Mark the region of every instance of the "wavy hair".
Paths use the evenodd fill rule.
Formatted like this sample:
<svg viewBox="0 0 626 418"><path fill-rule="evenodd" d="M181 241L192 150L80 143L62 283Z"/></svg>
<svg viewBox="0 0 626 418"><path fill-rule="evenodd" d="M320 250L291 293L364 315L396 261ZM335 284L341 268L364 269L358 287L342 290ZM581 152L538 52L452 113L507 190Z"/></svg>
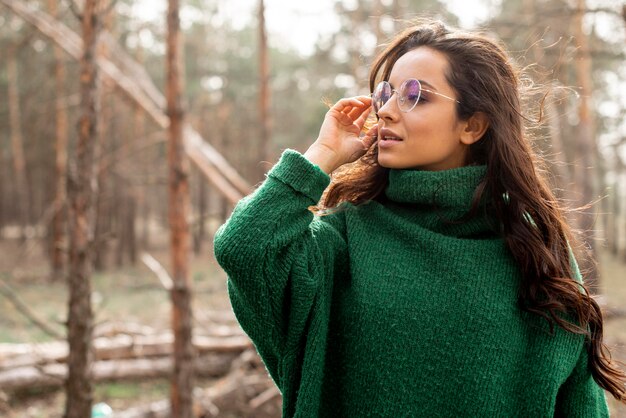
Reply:
<svg viewBox="0 0 626 418"><path fill-rule="evenodd" d="M620 401L626 403L625 374L611 361L608 349L603 342L603 320L601 310L587 288L576 281L571 260L570 242L574 242L574 236L566 221L563 209L549 187L546 177L538 170L544 163L531 147L524 129L520 74L501 45L485 35L450 29L440 22L429 22L415 25L398 34L375 59L370 72L369 84L371 92L379 81L388 80L394 64L404 54L419 47L428 47L445 54L449 64L446 78L461 101L456 106L457 116L464 121L476 112L486 113L490 125L483 137L469 147L465 164L487 164L487 174L475 191L471 213L476 211L483 195L492 196L489 210L501 224L505 243L520 267L524 280L519 292L519 308L543 317L553 331L554 323L569 332L585 335L590 370L596 382ZM346 202L356 205L372 200L382 201L388 181L388 170L377 163L377 147L374 143L363 157L335 174L318 207L324 212Z"/></svg>

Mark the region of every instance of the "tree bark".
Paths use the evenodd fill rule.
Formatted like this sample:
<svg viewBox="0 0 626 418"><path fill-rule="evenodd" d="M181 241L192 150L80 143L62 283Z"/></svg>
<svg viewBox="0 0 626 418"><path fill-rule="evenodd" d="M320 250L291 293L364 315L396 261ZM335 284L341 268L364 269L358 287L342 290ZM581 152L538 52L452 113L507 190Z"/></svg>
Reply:
<svg viewBox="0 0 626 418"><path fill-rule="evenodd" d="M620 232L622 229L621 221L624 217L624 207L626 207L620 181L624 176L624 169L625 165L622 160L617 151L617 147L614 147L616 162L614 169L615 169L615 179L612 194L612 218L611 231L612 239L610 245L611 253L616 256L619 256L622 248L622 235Z"/></svg>
<svg viewBox="0 0 626 418"><path fill-rule="evenodd" d="M575 182L580 188L578 195L579 208L591 204L595 197L594 177L595 171L593 169L596 152L595 133L595 125L590 102L592 90L592 66L590 52L587 37L583 30L583 20L585 8L585 0L578 0L578 10L573 21L578 51L578 55L575 64L577 83L580 87L579 119L577 143L576 149L578 163L575 168ZM595 217L593 208L589 208L580 213L578 227L582 234L583 240L594 260L597 255L594 228ZM580 265L585 272L585 282L589 288L596 291L599 284L597 268L593 260L583 259Z"/></svg>
<svg viewBox="0 0 626 418"><path fill-rule="evenodd" d="M607 214L608 216L605 234L608 249L613 256L618 255L619 251L619 241L620 237L618 229L619 227L620 207L619 202L619 183L615 180L611 186L610 193L608 197L610 208ZM619 173L616 169L615 174L616 178L619 178Z"/></svg>
<svg viewBox="0 0 626 418"><path fill-rule="evenodd" d="M65 262L64 242L66 234L65 228L66 222L66 192L65 188L66 180L68 131L68 117L64 98L65 94L65 78L66 78L63 52L59 46L54 45L54 66L56 93L55 110L55 183L54 212L50 226L50 238L51 276L54 281L61 278L64 272ZM48 0L48 8L54 19L58 16L57 0Z"/></svg>
<svg viewBox="0 0 626 418"><path fill-rule="evenodd" d="M202 181L200 172L196 177L198 179L197 186L197 211L198 215L194 227L194 254L199 255L201 254L204 241L206 238L206 229L207 207L207 189L206 182Z"/></svg>
<svg viewBox="0 0 626 418"><path fill-rule="evenodd" d="M173 306L172 317L172 327L175 338L174 347L174 367L170 394L172 414L174 418L192 418L192 393L194 385L191 298L189 275L189 261L190 239L188 216L190 203L189 190L189 172L188 161L185 157L183 138L184 111L182 102L183 82L182 35L180 29L179 0L168 0L167 27L166 80L167 113L169 118L169 144L168 148L169 182L169 221L170 225L173 286L170 293Z"/></svg>
<svg viewBox="0 0 626 418"><path fill-rule="evenodd" d="M149 201L149 197L145 190L145 186L139 189L138 200L138 204L141 215L141 229L140 246L143 251L148 251L150 244L150 235L149 222L151 215L151 206ZM137 141L146 135L145 122L145 118L144 113L138 105L134 106L133 129L134 140ZM148 177L150 170L150 154L144 152L139 160L139 164L141 173L144 178ZM144 66L144 57L142 47L138 44L135 57L138 64Z"/></svg>
<svg viewBox="0 0 626 418"><path fill-rule="evenodd" d="M81 23L83 38L83 53L80 62L80 79L81 113L78 125L78 140L76 145L75 158L68 173L68 183L70 252L68 281L69 289L68 333L69 349L65 412L65 418L84 418L90 416L93 397L93 389L91 379L91 346L93 319L91 303L91 250L94 221L93 197L97 189L94 159L97 135L99 94L98 81L98 68L96 64L96 49L99 20L96 10L98 0L85 0L81 18Z"/></svg>
<svg viewBox="0 0 626 418"><path fill-rule="evenodd" d="M554 180L553 188L558 196L562 191L567 189L567 185L571 184L571 179L566 166L566 157L563 150L563 144L562 135L558 112L554 102L556 98L548 97L543 103L543 108L541 109L548 124L549 142L551 149L549 153L551 155L550 168ZM537 0L523 0L523 9L526 16L537 16ZM535 63L541 63L544 56L544 52L540 47L538 43L534 42L531 47ZM545 85L551 82L543 74L539 76L539 82Z"/></svg>
<svg viewBox="0 0 626 418"><path fill-rule="evenodd" d="M20 102L18 86L18 71L16 59L16 55L17 51L15 47L10 47L7 54L6 68L8 91L8 99L10 130L11 146L13 158L14 174L16 183L17 207L22 239L25 239L27 235L26 229L30 221L30 196L29 185L26 176L26 164L22 131L21 126L21 117Z"/></svg>
<svg viewBox="0 0 626 418"><path fill-rule="evenodd" d="M405 19L407 7L407 0L393 0L392 7L392 15L394 19L395 25L394 31L397 32L402 29L402 23L401 19Z"/></svg>
<svg viewBox="0 0 626 418"><path fill-rule="evenodd" d="M224 106L217 112L220 129L220 136L217 147L220 152L228 156L228 151L232 144L231 133L230 127L228 122L232 114L232 105L229 104ZM219 220L220 225L226 222L227 219L231 210L231 202L222 194L218 194L219 202Z"/></svg>
<svg viewBox="0 0 626 418"><path fill-rule="evenodd" d="M8 173L6 169L7 161L8 161L7 152L5 145L0 141L0 196L8 196L6 186L4 180L8 177ZM6 216L7 208L6 201L9 199L0 199L0 240L3 236L3 230L6 224Z"/></svg>
<svg viewBox="0 0 626 418"><path fill-rule="evenodd" d="M103 158L98 158L97 154L106 155L116 149L116 136L112 132L112 117L111 112L112 106L109 95L112 86L103 83L100 94L101 102L99 113L99 126L97 132L97 146L96 159L98 167L97 172L98 193L95 197L95 224L93 246L93 258L94 268L97 272L106 270L109 257L109 238L112 233L112 222L115 214L119 212L117 203L118 197L116 186L119 183L111 173L111 164L107 164ZM102 47L97 54L106 54L106 50Z"/></svg>
<svg viewBox="0 0 626 418"><path fill-rule="evenodd" d="M567 166L567 161L563 149L563 138L559 121L559 117L557 109L552 99L548 99L545 103L545 118L547 118L550 135L550 142L554 158L551 165L552 172L555 178L556 194L563 199L563 191L567 189L567 185L571 184L571 180Z"/></svg>
<svg viewBox="0 0 626 418"><path fill-rule="evenodd" d="M260 80L259 107L260 129L260 148L259 159L261 163L258 165L260 170L258 174L258 179L261 180L268 168L271 158L270 140L271 132L270 107L269 70L269 64L267 38L265 19L265 5L264 0L259 0L258 18L259 34L259 74Z"/></svg>
<svg viewBox="0 0 626 418"><path fill-rule="evenodd" d="M376 45L377 47L382 44L385 36L383 30L381 26L381 19L385 13L385 7L381 0L373 0L373 8L372 12L374 21L374 34L376 38Z"/></svg>
<svg viewBox="0 0 626 418"><path fill-rule="evenodd" d="M104 79L101 87L98 138L97 145L98 179L99 191L96 204L96 222L94 238L94 263L97 270L101 271L106 270L112 248L111 236L119 237L114 229L120 222L120 204L123 194L123 183L120 179L120 175L116 171L117 166L106 164L101 156L108 155L112 152L119 152L118 160L125 161L124 151L126 144L116 126L115 110L116 106L113 95L116 86L110 80ZM113 25L114 13L113 10L102 16L102 27L97 47L97 60L108 60L111 55L111 49L108 43L100 41L102 34L110 32Z"/></svg>

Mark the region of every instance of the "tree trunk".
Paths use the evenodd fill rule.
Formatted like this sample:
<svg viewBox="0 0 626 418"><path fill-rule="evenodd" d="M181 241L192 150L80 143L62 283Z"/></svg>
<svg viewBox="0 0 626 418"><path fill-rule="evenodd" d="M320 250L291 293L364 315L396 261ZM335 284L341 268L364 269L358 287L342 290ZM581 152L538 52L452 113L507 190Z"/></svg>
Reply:
<svg viewBox="0 0 626 418"><path fill-rule="evenodd" d="M8 177L7 172L5 169L7 164L6 163L8 159L6 153L7 153L6 148L2 142L0 142L0 196L8 196L6 186L4 180ZM4 198L0 200L0 240L3 236L3 230L6 224L6 202L8 199Z"/></svg>
<svg viewBox="0 0 626 418"><path fill-rule="evenodd" d="M231 131L228 120L230 120L232 113L232 104L228 104L221 107L217 112L218 122L220 129L220 137L217 141L217 145L219 152L225 155L229 155L229 148L232 148ZM231 202L222 194L218 190L217 197L219 199L219 215L220 225L226 222L230 213L231 207Z"/></svg>
<svg viewBox="0 0 626 418"><path fill-rule="evenodd" d="M377 47L383 43L385 37L383 30L381 26L381 19L385 13L385 8L381 0L373 0L373 11L372 11L374 22L373 21L374 27L374 32L376 39L376 45Z"/></svg>
<svg viewBox="0 0 626 418"><path fill-rule="evenodd" d="M619 185L618 181L614 181L610 190L609 198L610 209L608 215L608 220L606 230L606 237L608 249L612 255L616 256L619 252L619 242L620 236L619 232L620 206L620 200ZM620 173L616 170L615 175L616 179L619 179Z"/></svg>
<svg viewBox="0 0 626 418"><path fill-rule="evenodd" d="M128 256L129 260L132 265L136 264L138 251L135 226L135 222L137 213L137 204L134 195L129 197L129 215L127 219L127 226L129 237Z"/></svg>
<svg viewBox="0 0 626 418"><path fill-rule="evenodd" d="M116 198L115 210L116 226L115 225L116 233L115 264L119 269L124 265L125 253L127 249L128 237L128 232L126 229L126 219L128 215L128 199L126 195L121 195ZM122 183L118 177L116 184L117 193L124 189Z"/></svg>
<svg viewBox="0 0 626 418"><path fill-rule="evenodd" d="M269 73L269 66L267 37L265 21L265 7L264 0L259 0L258 18L259 34L259 73L260 81L259 106L260 128L260 147L259 158L260 162L259 167L258 179L261 180L268 168L271 158L270 141L271 131L270 108Z"/></svg>
<svg viewBox="0 0 626 418"><path fill-rule="evenodd" d="M54 67L56 91L55 112L55 182L54 213L50 225L50 240L51 276L55 281L62 277L65 265L64 248L66 217L66 192L65 188L66 182L67 151L68 135L68 117L64 98L65 94L65 68L63 60L63 53L59 45L54 45ZM57 0L48 0L48 8L52 16L58 18Z"/></svg>
<svg viewBox="0 0 626 418"><path fill-rule="evenodd" d="M201 255L203 243L206 238L206 229L207 207L207 187L206 182L202 181L201 174L200 172L196 177L198 181L197 186L198 188L197 193L198 205L197 209L198 215L194 227L195 234L194 235L194 254Z"/></svg>
<svg viewBox="0 0 626 418"><path fill-rule="evenodd" d="M109 258L109 243L112 232L112 223L118 207L116 199L120 196L116 187L118 176L112 175L111 164L101 157L117 151L116 143L117 133L114 123L115 119L114 114L115 105L112 95L115 87L113 83L105 79L101 86L100 99L99 125L97 132L98 139L95 156L99 166L97 171L99 191L96 198L95 207L95 228L93 248L93 256L94 268L99 271L104 271L107 267L107 262ZM97 51L98 60L109 59L111 53L109 44L105 42L98 42ZM112 10L102 18L102 33L107 33L111 30L114 15Z"/></svg>
<svg viewBox="0 0 626 418"><path fill-rule="evenodd" d="M548 124L549 139L549 143L551 150L547 150L546 154L551 155L550 168L554 180L553 188L558 195L562 190L566 190L571 181L570 175L566 167L566 157L563 150L563 143L558 111L554 101L556 98L551 97L543 102L543 109L544 117ZM537 0L523 0L523 9L526 16L537 16ZM538 63L542 62L544 55L544 51L540 48L539 43L535 42L531 45L534 61ZM539 82L545 85L550 82L543 74L538 77L540 77Z"/></svg>
<svg viewBox="0 0 626 418"><path fill-rule="evenodd" d="M26 237L26 229L30 220L29 214L30 208L30 194L28 182L26 176L26 165L23 138L21 126L21 115L19 94L18 87L18 71L16 59L17 50L12 46L8 51L7 56L6 69L8 89L8 100L11 144L13 159L14 171L14 175L16 186L18 217L21 228L21 235L24 240Z"/></svg>
<svg viewBox="0 0 626 418"><path fill-rule="evenodd" d="M141 187L138 193L138 204L141 215L141 229L140 246L143 251L148 251L150 244L150 235L149 222L151 214L151 207L148 195L146 192L146 187ZM144 113L139 106L134 106L133 129L134 141L144 138L146 134ZM139 167L143 178L147 178L150 172L150 153L144 152L139 159ZM139 65L144 65L144 59L143 50L138 44L135 57Z"/></svg>
<svg viewBox="0 0 626 418"><path fill-rule="evenodd" d="M203 133L205 137L211 137L212 142L220 154L228 156L230 145L229 137L230 133L229 126L229 121L232 114L232 105L226 101L215 112L215 128L208 124L205 127ZM225 222L228 216L230 207L229 202L220 192L211 186L208 190L208 214L211 220L218 219L217 223L221 225ZM215 232L212 228L211 235ZM212 243L211 239L209 242Z"/></svg>
<svg viewBox="0 0 626 418"><path fill-rule="evenodd" d="M111 226L114 213L119 212L117 203L118 195L110 168L111 164L105 163L97 154L105 155L116 150L115 143L116 136L112 134L111 117L112 104L108 93L112 87L103 82L100 95L99 126L97 132L97 145L96 159L98 167L97 171L98 193L95 199L95 228L93 246L93 260L95 271L106 271L109 252L109 238L111 234ZM99 57L107 52L103 49L99 49ZM112 139L107 142L107 138Z"/></svg>
<svg viewBox="0 0 626 418"><path fill-rule="evenodd" d="M402 19L406 19L407 4L407 0L393 0L392 5L392 16L394 20L395 24L394 32L397 32L402 29Z"/></svg>
<svg viewBox="0 0 626 418"><path fill-rule="evenodd" d="M137 260L137 247L135 229L136 206L135 197L128 192L118 199L117 217L117 231L116 265L121 268L126 261L134 265Z"/></svg>
<svg viewBox="0 0 626 418"><path fill-rule="evenodd" d="M624 208L626 207L624 204L623 189L620 183L620 179L624 176L624 165L617 151L617 147L614 147L616 162L614 169L615 169L615 179L611 195L612 205L612 222L610 227L612 238L610 245L611 253L616 256L619 256L622 246L622 234L620 233L622 230L621 220L623 217Z"/></svg>
<svg viewBox="0 0 626 418"><path fill-rule="evenodd" d="M93 316L90 298L91 294L90 276L91 272L91 257L90 250L94 225L93 197L97 190L95 171L94 156L97 138L97 124L99 95L98 82L98 68L96 64L96 46L99 23L96 11L98 0L85 0L82 12L83 53L80 63L81 114L78 125L78 138L75 158L68 173L68 183L70 252L68 281L69 289L68 334L69 349L65 412L65 418L84 418L90 416L93 397L93 389L91 379L91 347Z"/></svg>
<svg viewBox="0 0 626 418"><path fill-rule="evenodd" d="M169 121L165 109L166 100L145 71L126 55L123 49L118 47L115 53L116 57L125 63L125 72L112 62L105 59L99 60L98 65L104 76L116 84L116 91L124 94L142 108L146 113L156 124L164 129L168 126ZM198 166L212 184L233 204L252 191L252 187L248 183L223 157L194 130L189 125L185 125L184 132L185 150L192 162ZM17 15L36 27L41 33L50 38L59 45L69 54L76 59L80 59L81 53L81 41L79 36L61 22L55 20L45 13L27 6L24 2L17 0L0 0L0 3L6 6ZM104 37L108 42L112 42L109 38Z"/></svg>
<svg viewBox="0 0 626 418"><path fill-rule="evenodd" d="M576 40L578 48L578 55L575 64L577 83L580 87L579 121L576 151L578 163L575 168L575 182L580 188L578 195L579 206L584 206L592 203L595 195L594 184L594 158L596 154L595 147L595 126L589 98L592 93L592 71L591 59L587 36L583 31L583 19L586 5L584 0L578 0L578 8L574 21ZM589 208L580 214L578 227L582 234L583 240L594 260L597 254L594 230L594 222L595 218L593 208ZM599 284L597 268L592 260L583 259L581 265L585 273L585 282L590 289L596 290Z"/></svg>
<svg viewBox="0 0 626 418"><path fill-rule="evenodd" d="M169 117L169 144L168 148L169 182L169 220L170 224L173 286L170 292L173 306L172 325L175 338L174 347L174 368L171 387L171 409L173 418L192 418L193 364L191 298L189 275L189 262L190 236L187 216L189 211L189 172L188 161L185 157L183 138L184 111L182 100L183 84L182 35L180 29L179 0L168 0L167 25L166 81L167 113Z"/></svg>
<svg viewBox="0 0 626 418"><path fill-rule="evenodd" d="M555 187L557 196L564 198L562 191L567 189L567 185L571 184L571 180L567 166L567 160L563 150L563 139L557 108L552 100L546 100L545 105L545 117L548 121L550 136L550 142L552 150L553 159L551 166L552 173L555 178Z"/></svg>

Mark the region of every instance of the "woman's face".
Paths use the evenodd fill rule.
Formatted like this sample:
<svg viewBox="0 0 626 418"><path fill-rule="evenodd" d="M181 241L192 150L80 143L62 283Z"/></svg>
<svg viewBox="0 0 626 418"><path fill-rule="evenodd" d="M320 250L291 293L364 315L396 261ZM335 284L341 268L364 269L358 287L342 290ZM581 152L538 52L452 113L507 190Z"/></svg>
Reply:
<svg viewBox="0 0 626 418"><path fill-rule="evenodd" d="M423 90L432 90L454 99L458 99L445 77L449 64L445 55L428 47L419 47L401 56L394 65L388 80L393 89L398 89L406 79L413 78L420 80L422 87L422 92L418 103L411 111L404 113L399 109L397 99L398 93L394 92L390 99L379 109L378 136L378 163L384 167L398 169L418 169L434 171L449 169L463 166L468 147L462 138L466 123L457 119L456 109L456 101Z"/></svg>

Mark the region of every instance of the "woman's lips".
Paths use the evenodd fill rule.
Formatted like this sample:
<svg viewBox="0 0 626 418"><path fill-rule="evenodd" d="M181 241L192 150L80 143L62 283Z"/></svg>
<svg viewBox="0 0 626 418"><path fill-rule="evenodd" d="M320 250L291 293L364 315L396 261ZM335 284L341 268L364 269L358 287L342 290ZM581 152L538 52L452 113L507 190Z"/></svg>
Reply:
<svg viewBox="0 0 626 418"><path fill-rule="evenodd" d="M401 140L382 139L377 142L379 148L387 148L395 146L398 144L399 144L403 141Z"/></svg>
<svg viewBox="0 0 626 418"><path fill-rule="evenodd" d="M378 134L379 139L378 143L380 147L386 147L391 146L398 143L402 141L402 138L397 135L396 133L389 129L383 127Z"/></svg>

